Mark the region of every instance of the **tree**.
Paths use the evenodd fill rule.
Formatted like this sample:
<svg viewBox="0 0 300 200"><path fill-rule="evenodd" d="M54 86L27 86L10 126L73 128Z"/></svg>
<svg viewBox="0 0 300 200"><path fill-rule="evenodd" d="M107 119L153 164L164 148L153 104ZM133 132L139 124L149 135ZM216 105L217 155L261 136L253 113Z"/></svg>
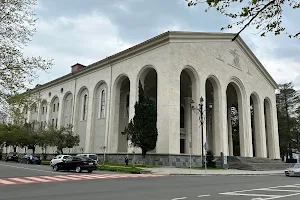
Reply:
<svg viewBox="0 0 300 200"><path fill-rule="evenodd" d="M214 168L216 168L216 164L213 152L210 150L208 150L206 154L206 157L207 167Z"/></svg>
<svg viewBox="0 0 300 200"><path fill-rule="evenodd" d="M205 4L209 7L205 10L206 12L210 9L214 9L219 12L225 16L235 20L235 22L231 24L227 25L227 27L222 27L221 30L224 30L225 28L229 29L235 26L241 26L240 30L235 36L232 40L235 40L241 32L245 30L248 26L252 25L257 29L260 34L260 36L264 36L268 33L273 33L277 35L284 33L289 37L300 38L300 32L294 33L289 33L286 29L283 24L283 10L288 8L288 6L294 9L300 8L300 2L296 0L281 1L269 0L250 0L246 1L240 0L239 1L235 0L185 0L188 4L188 6L195 6L201 3ZM236 12L233 11L236 10Z"/></svg>
<svg viewBox="0 0 300 200"><path fill-rule="evenodd" d="M156 103L152 100L145 96L143 88L141 82L139 82L139 97L138 102L136 102L134 107L135 109L135 115L128 125L125 129L124 132L128 137L131 141L133 145L142 149L142 157L145 158L147 152L153 150L156 146L158 132L157 134L157 110Z"/></svg>
<svg viewBox="0 0 300 200"><path fill-rule="evenodd" d="M58 147L57 148L57 149L62 155L63 153L63 149L66 148L71 148L75 146L78 146L80 141L79 135L75 135L72 130L72 127L70 126L66 127L62 127L58 129L52 126L45 131L48 131L48 138L51 142L50 141L50 146Z"/></svg>
<svg viewBox="0 0 300 200"><path fill-rule="evenodd" d="M37 4L37 0L1 0L0 3L0 93L1 111L7 112L8 104L9 99L20 92L25 92L37 77L37 72L40 70L44 71L50 68L52 64L52 60L46 60L40 57L28 57L23 54L23 49L30 41L36 30L35 29L36 17L32 7Z"/></svg>
<svg viewBox="0 0 300 200"><path fill-rule="evenodd" d="M279 94L277 94L276 99L277 112L278 120L278 127L280 143L281 157L287 156L291 157L294 145L293 139L295 139L295 132L294 130L297 123L296 119L294 118L296 113L295 111L295 107L299 102L300 104L300 96L299 91L294 90L292 82L288 82L290 83L280 84L279 87Z"/></svg>

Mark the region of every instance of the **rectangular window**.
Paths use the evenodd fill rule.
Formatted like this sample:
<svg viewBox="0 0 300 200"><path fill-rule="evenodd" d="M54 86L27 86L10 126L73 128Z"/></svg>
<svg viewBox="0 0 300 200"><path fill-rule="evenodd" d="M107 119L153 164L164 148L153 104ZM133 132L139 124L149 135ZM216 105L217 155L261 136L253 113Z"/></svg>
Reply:
<svg viewBox="0 0 300 200"><path fill-rule="evenodd" d="M35 107L34 110L35 114L37 111L37 107Z"/></svg>
<svg viewBox="0 0 300 200"><path fill-rule="evenodd" d="M57 129L58 122L58 118L56 118L56 122L55 126Z"/></svg>
<svg viewBox="0 0 300 200"><path fill-rule="evenodd" d="M106 95L105 90L102 90L101 94L101 98L100 111L100 116L101 118L105 118L105 109L106 99Z"/></svg>
<svg viewBox="0 0 300 200"><path fill-rule="evenodd" d="M41 122L40 127L43 128L43 122Z"/></svg>
<svg viewBox="0 0 300 200"><path fill-rule="evenodd" d="M53 104L53 112L55 112L55 104Z"/></svg>
<svg viewBox="0 0 300 200"><path fill-rule="evenodd" d="M59 103L57 103L57 111L59 111Z"/></svg>
<svg viewBox="0 0 300 200"><path fill-rule="evenodd" d="M52 119L52 126L54 126L54 119Z"/></svg>
<svg viewBox="0 0 300 200"><path fill-rule="evenodd" d="M42 109L42 113L43 115L45 111L45 107L43 105Z"/></svg>

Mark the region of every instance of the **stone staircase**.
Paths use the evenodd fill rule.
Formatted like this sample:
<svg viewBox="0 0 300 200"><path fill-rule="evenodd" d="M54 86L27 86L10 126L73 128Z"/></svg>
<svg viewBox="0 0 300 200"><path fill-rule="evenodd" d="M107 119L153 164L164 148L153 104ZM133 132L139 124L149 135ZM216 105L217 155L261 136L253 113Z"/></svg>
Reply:
<svg viewBox="0 0 300 200"><path fill-rule="evenodd" d="M245 157L229 156L227 162L228 160L228 168L231 169L249 170L256 171L262 171L279 170L283 170L287 168L291 167L295 164L291 163L285 163L280 160L275 160L267 158L249 157Z"/></svg>

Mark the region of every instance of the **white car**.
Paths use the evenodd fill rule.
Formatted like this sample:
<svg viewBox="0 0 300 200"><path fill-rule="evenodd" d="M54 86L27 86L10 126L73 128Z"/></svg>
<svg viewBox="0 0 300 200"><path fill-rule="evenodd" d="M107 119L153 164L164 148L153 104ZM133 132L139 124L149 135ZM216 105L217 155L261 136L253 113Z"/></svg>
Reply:
<svg viewBox="0 0 300 200"><path fill-rule="evenodd" d="M75 156L81 156L88 157L94 160L94 162L95 160L97 164L98 162L98 158L96 154L79 154Z"/></svg>
<svg viewBox="0 0 300 200"><path fill-rule="evenodd" d="M295 164L293 168L289 168L285 170L285 175L288 176L300 176L300 163L296 163L298 164Z"/></svg>
<svg viewBox="0 0 300 200"><path fill-rule="evenodd" d="M52 167L56 164L62 162L63 162L63 160L67 159L67 158L71 156L69 155L57 155L57 156L53 158L50 162L50 166Z"/></svg>

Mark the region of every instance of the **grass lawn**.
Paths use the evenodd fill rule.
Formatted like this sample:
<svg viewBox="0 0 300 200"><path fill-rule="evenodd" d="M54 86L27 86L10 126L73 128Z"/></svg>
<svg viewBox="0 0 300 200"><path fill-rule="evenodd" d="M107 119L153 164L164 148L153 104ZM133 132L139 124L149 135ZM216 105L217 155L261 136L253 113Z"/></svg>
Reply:
<svg viewBox="0 0 300 200"><path fill-rule="evenodd" d="M142 170L141 168L134 167L130 167L114 166L110 166L104 165L106 166L98 166L98 170L104 171L108 171L123 172L127 173L140 174Z"/></svg>

